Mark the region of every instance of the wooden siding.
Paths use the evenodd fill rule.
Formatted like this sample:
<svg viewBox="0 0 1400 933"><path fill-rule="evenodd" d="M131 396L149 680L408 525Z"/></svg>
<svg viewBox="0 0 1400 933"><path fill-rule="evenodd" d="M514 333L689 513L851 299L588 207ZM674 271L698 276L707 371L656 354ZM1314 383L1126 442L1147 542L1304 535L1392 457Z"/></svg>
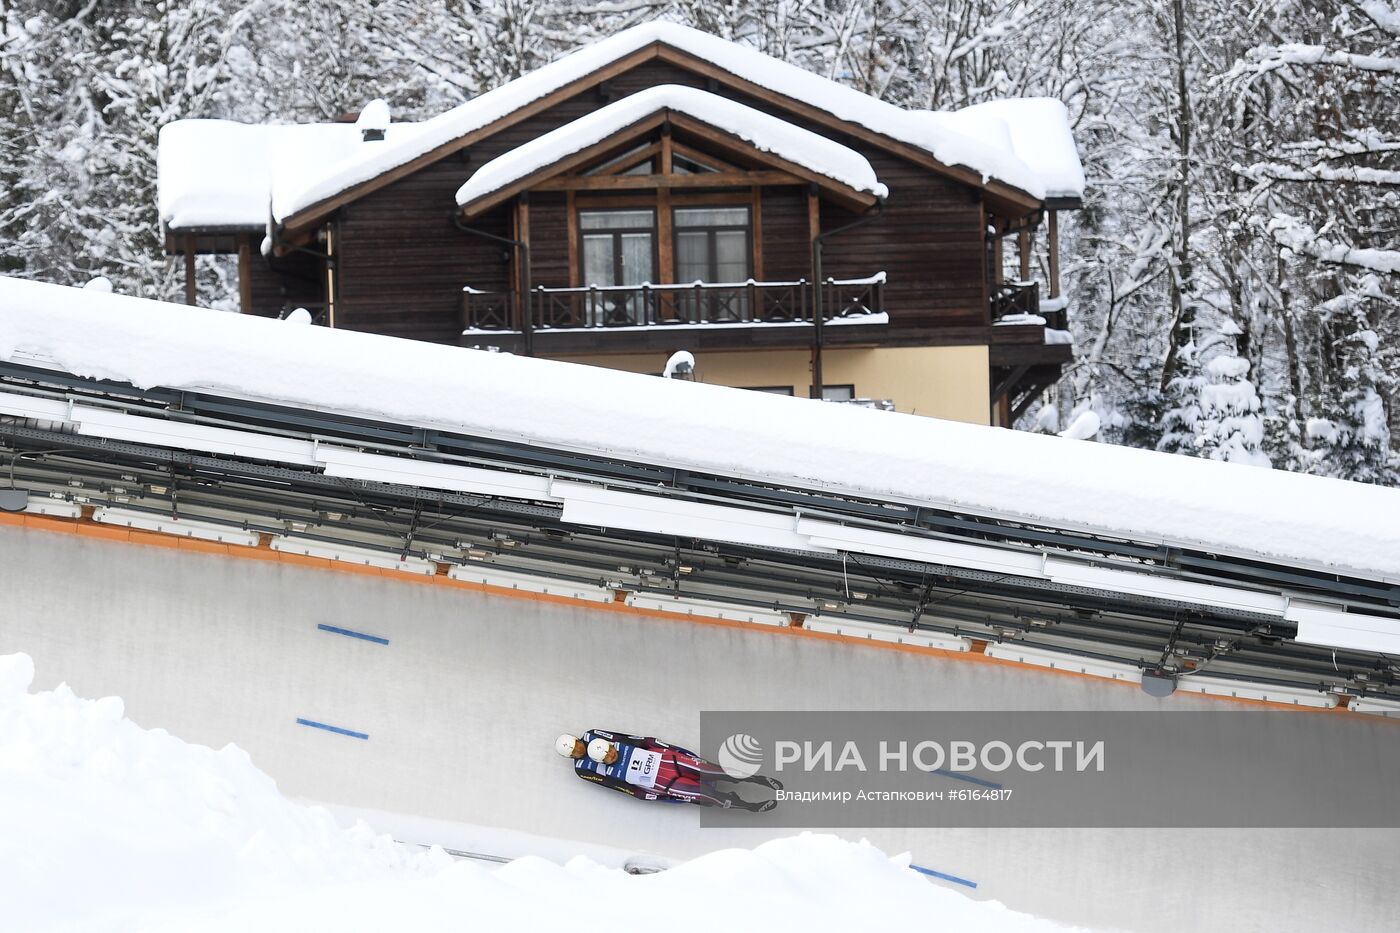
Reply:
<svg viewBox="0 0 1400 933"><path fill-rule="evenodd" d="M669 63L650 61L504 130L460 154L448 156L341 209L337 214L338 326L433 341L456 342L459 334L460 294L463 285L489 291L507 291L514 276L509 247L456 230L451 220L455 192L477 166L622 96L663 83L710 87L708 80ZM884 295L892 326L906 340L916 332L925 343L966 342L968 329L988 325L981 192L925 170L862 141L838 139L866 156L891 192L882 218L828 240L823 253L826 275L859 278L883 270L889 275ZM761 244L765 279L778 280L811 276L805 190L780 186L762 191ZM532 279L535 285L569 285L568 220L564 193L535 192L530 201ZM504 236L512 235L511 206L500 206L473 220L470 225ZM801 125L805 123L767 103L721 88L719 93ZM825 203L820 216L825 230L850 221L855 215ZM255 282L254 308L263 308L262 292ZM608 337L622 349L627 337L617 334ZM826 134L821 126L808 124L807 129Z"/></svg>
<svg viewBox="0 0 1400 933"><path fill-rule="evenodd" d="M324 268L320 260L304 253L294 253L270 260L257 252L255 242L253 253L249 258L250 282L247 288L252 314L271 317L279 316L284 309L303 307L319 311L324 301Z"/></svg>

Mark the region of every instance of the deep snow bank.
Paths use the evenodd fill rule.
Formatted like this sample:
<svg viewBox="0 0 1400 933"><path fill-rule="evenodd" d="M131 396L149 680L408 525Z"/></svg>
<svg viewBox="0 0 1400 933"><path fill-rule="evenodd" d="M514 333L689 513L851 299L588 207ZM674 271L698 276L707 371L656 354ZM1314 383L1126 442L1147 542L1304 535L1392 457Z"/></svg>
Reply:
<svg viewBox="0 0 1400 933"><path fill-rule="evenodd" d="M29 694L34 665L26 654L0 656L0 927L16 930L207 930L560 929L584 918L650 918L647 924L673 931L712 930L717 923L743 929L851 930L855 929L1046 930L1050 924L936 887L909 869L907 856L890 858L871 846L814 834L774 841L755 849L714 852L661 874L636 877L578 857L563 866L528 857L496 869L454 862L439 849L425 853L375 834L363 824L344 831L325 810L293 803L234 745L215 751L127 721L120 699L85 700L65 688Z"/></svg>

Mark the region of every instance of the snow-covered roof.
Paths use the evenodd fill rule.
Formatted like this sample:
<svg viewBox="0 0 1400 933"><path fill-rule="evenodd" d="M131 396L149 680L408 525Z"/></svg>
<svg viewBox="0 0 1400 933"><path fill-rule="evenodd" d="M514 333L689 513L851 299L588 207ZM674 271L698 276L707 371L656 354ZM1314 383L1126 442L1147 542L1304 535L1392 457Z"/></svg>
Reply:
<svg viewBox="0 0 1400 933"><path fill-rule="evenodd" d="M19 362L46 360L72 373L148 386L193 389L610 456L774 483L991 515L1039 524L1400 580L1400 492L1380 487L1153 452L639 375L599 368L237 315L0 277L0 359Z"/></svg>
<svg viewBox="0 0 1400 933"><path fill-rule="evenodd" d="M160 130L157 162L158 176L158 206L161 220L173 229L230 228L263 228L267 224L272 173L280 157L314 165L337 160L362 139L354 124L253 125L223 120L190 119L172 122Z"/></svg>
<svg viewBox="0 0 1400 933"><path fill-rule="evenodd" d="M337 163L365 147L385 145L414 133L417 123L391 123L388 105L380 99L367 104L356 123L274 124L249 124L226 120L192 119L175 121L160 128L157 161L158 210L162 222L175 231L220 228L264 229L267 225L274 179L293 186L320 174L325 166ZM383 130L384 139L365 141L362 130Z"/></svg>
<svg viewBox="0 0 1400 933"><path fill-rule="evenodd" d="M998 180L1039 198L1045 194L1039 178L1013 152L991 146L952 127L921 119L918 115L742 45L678 24L656 21L633 27L585 47L418 125L417 130L371 148L360 148L311 177L290 180L279 173L273 187L273 216L280 221L488 125L646 46L661 43L717 66L746 81L924 151L946 165L967 167L988 180Z"/></svg>
<svg viewBox="0 0 1400 933"><path fill-rule="evenodd" d="M663 110L675 111L742 139L761 151L769 152L856 191L883 197L888 193L866 158L848 147L734 101L701 90L675 85L661 85L627 96L534 139L482 165L456 193L457 204L465 206L521 180L569 155L608 139L625 128Z"/></svg>
<svg viewBox="0 0 1400 933"><path fill-rule="evenodd" d="M496 122L531 103L650 45L661 44L717 66L748 82L923 151L943 164L968 168L987 181L999 181L1037 197L1082 197L1084 180L1064 106L1051 98L993 102L953 113L906 110L736 43L675 23L655 22L636 26L585 47L426 121L387 123L387 108L370 103L365 120L388 126L385 139L364 141L359 130L373 127L349 124L250 125L216 120L181 120L165 126L160 135L158 174L160 216L171 228L262 227L270 215L276 223Z"/></svg>
<svg viewBox="0 0 1400 933"><path fill-rule="evenodd" d="M1082 199L1085 187L1085 177L1073 136L1067 107L1059 100L1052 98L1020 98L991 101L950 113L926 112L931 118L948 120L954 126L994 144L994 140L1005 139L1016 156L1030 168L1040 180L1047 198L1069 198Z"/></svg>

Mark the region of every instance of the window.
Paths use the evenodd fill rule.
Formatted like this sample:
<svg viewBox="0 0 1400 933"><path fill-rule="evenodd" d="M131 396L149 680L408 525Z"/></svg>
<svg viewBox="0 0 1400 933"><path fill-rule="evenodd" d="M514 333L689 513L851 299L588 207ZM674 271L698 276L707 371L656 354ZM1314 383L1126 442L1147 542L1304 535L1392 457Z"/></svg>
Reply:
<svg viewBox="0 0 1400 933"><path fill-rule="evenodd" d="M643 159L624 169L619 169L620 166L625 166L628 162L639 159L646 150L654 147L644 142L584 172L585 175L609 175L613 174L642 175L652 174L654 169L654 160L650 158Z"/></svg>
<svg viewBox="0 0 1400 933"><path fill-rule="evenodd" d="M676 283L744 283L751 277L751 241L749 207L697 207L674 209L673 218L675 247ZM739 289L706 291L703 295L681 296L690 320L740 321L749 319L747 292Z"/></svg>
<svg viewBox="0 0 1400 933"><path fill-rule="evenodd" d="M597 287L640 285L656 278L655 215L654 210L609 210L605 211L581 211L579 215L583 284ZM640 294L620 293L605 298L596 309L590 309L591 325L646 323L646 317Z"/></svg>
<svg viewBox="0 0 1400 933"><path fill-rule="evenodd" d="M854 385L824 385L822 389L822 394L823 400L832 401L850 401L855 398Z"/></svg>
<svg viewBox="0 0 1400 933"><path fill-rule="evenodd" d="M748 390L778 395L789 396L794 396L794 390L792 386L753 386L751 387L743 387Z"/></svg>
<svg viewBox="0 0 1400 933"><path fill-rule="evenodd" d="M672 169L675 174L693 174L716 173L718 169L696 159L675 153L672 159Z"/></svg>

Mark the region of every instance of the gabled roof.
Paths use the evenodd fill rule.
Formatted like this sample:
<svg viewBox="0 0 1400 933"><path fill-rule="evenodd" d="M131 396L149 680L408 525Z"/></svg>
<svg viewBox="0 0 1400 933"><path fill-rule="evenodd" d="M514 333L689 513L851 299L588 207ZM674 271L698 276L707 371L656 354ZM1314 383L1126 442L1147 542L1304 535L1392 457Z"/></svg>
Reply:
<svg viewBox="0 0 1400 933"><path fill-rule="evenodd" d="M338 207L414 168L450 153L546 108L552 101L604 82L609 76L653 59L664 59L811 119L833 122L842 133L861 137L967 184L984 186L990 199L1010 209L1030 210L1044 198L1082 193L1082 176L1064 108L1053 100L996 102L954 113L905 110L736 43L673 23L657 22L634 27L590 45L431 119L416 123L391 123L384 140L363 142L357 126L346 124L251 125L212 120L179 120L161 129L158 163L161 220L174 230L262 230L268 220L301 229Z"/></svg>
<svg viewBox="0 0 1400 933"><path fill-rule="evenodd" d="M713 131L736 138L750 148L802 173L805 178L841 189L845 194L868 204L889 193L863 155L847 147L772 116L720 96L689 87L664 84L627 96L528 142L480 166L457 192L457 205L469 210L500 200L566 160L577 161L595 147L617 142L629 129L645 127L650 116L676 114L688 116Z"/></svg>
<svg viewBox="0 0 1400 933"><path fill-rule="evenodd" d="M667 50L712 66L728 76L906 148L946 167L963 169L973 183L1004 185L1031 201L1044 197L1042 181L1012 152L989 145L952 127L937 125L903 109L747 47L678 24L655 22L633 27L581 49L420 124L391 140L365 147L314 175L296 178L278 174L272 189L272 215L277 222L295 226L347 192L425 157L432 159L448 153L470 136L512 116L528 115L547 96L566 89L575 91L601 80L600 72L635 57L638 64Z"/></svg>

